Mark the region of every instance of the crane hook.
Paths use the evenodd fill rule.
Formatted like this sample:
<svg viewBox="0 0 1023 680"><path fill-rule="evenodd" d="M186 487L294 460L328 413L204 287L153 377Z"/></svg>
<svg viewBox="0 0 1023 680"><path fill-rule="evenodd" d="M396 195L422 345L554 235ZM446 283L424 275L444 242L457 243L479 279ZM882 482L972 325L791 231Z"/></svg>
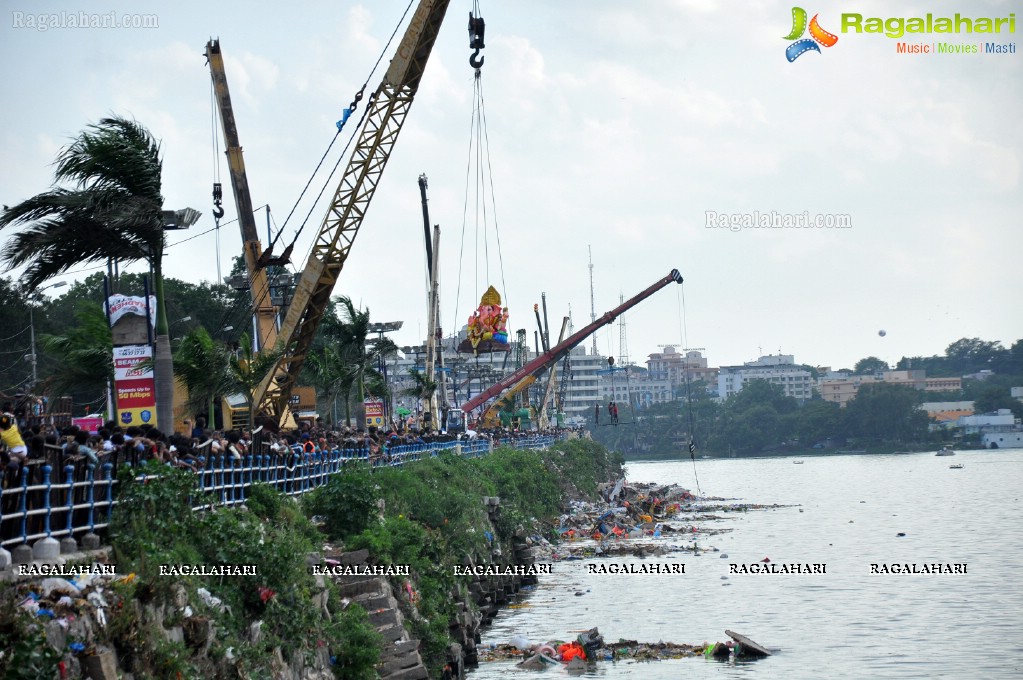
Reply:
<svg viewBox="0 0 1023 680"><path fill-rule="evenodd" d="M469 16L468 30L470 37L470 41L469 48L475 50L469 59L469 64L476 69L480 69L484 62L484 57L481 57L479 53L481 49L485 48L484 40L485 30L485 20L481 17L475 17L470 11Z"/></svg>
<svg viewBox="0 0 1023 680"><path fill-rule="evenodd" d="M213 186L213 193L212 191L214 207L212 213L213 217L218 220L224 216L225 212L222 206L222 184L216 181Z"/></svg>

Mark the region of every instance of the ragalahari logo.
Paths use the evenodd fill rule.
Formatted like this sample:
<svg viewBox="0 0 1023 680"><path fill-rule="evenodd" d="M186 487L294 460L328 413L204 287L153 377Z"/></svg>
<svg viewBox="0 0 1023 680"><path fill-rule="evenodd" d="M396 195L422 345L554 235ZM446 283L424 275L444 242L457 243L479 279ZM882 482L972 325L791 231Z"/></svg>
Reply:
<svg viewBox="0 0 1023 680"><path fill-rule="evenodd" d="M805 10L799 7L792 7L792 31L783 39L796 41L787 47L785 52L788 62L793 62L801 55L810 50L821 52L818 44L828 47L834 46L838 40L837 36L823 29L818 22L818 15L814 15L809 24L809 33L811 38L799 39L807 29L807 14Z"/></svg>

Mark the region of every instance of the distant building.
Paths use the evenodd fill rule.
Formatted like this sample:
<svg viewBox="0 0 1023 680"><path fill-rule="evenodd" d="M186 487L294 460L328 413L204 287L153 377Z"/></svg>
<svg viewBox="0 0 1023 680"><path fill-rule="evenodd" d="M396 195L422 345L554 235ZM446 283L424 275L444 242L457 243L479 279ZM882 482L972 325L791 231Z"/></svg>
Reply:
<svg viewBox="0 0 1023 680"><path fill-rule="evenodd" d="M910 370L891 370L881 371L880 381L891 384L906 385L919 390L925 389L926 385L926 371L922 369L912 369Z"/></svg>
<svg viewBox="0 0 1023 680"><path fill-rule="evenodd" d="M741 366L723 366L718 369L718 400L724 400L738 393L752 380L764 380L782 387L785 395L795 398L800 402L804 402L812 398L815 382L809 370L795 364L793 355L779 355L763 356L752 362L748 362Z"/></svg>
<svg viewBox="0 0 1023 680"><path fill-rule="evenodd" d="M819 387L821 398L844 406L855 397L861 385L871 383L882 383L908 386L918 390L932 392L954 392L962 390L962 379L958 377L927 378L925 370L919 369L911 370L888 370L866 375L851 375L845 372L828 372L821 377Z"/></svg>
<svg viewBox="0 0 1023 680"><path fill-rule="evenodd" d="M823 400L845 406L856 395L861 384L881 382L878 377L871 375L854 375L842 378L821 379L819 388L820 394Z"/></svg>
<svg viewBox="0 0 1023 680"><path fill-rule="evenodd" d="M951 429L957 427L961 417L974 415L974 401L954 401L952 402L926 402L920 405L919 409L926 412L931 422L929 427L932 431L942 429Z"/></svg>
<svg viewBox="0 0 1023 680"><path fill-rule="evenodd" d="M629 404L636 409L644 409L656 404L666 403L676 400L675 390L677 386L672 384L670 380L652 375L639 368L635 374L631 370L627 376L624 372L616 372L613 378L609 375L603 376L602 393L605 402L613 399L620 404Z"/></svg>
<svg viewBox="0 0 1023 680"><path fill-rule="evenodd" d="M965 434L1008 432L1015 431L1019 424L1019 420L1015 418L1010 409L999 409L995 412L959 417L958 426L962 428Z"/></svg>
<svg viewBox="0 0 1023 680"><path fill-rule="evenodd" d="M957 377L953 378L943 377L941 378L926 378L924 390L935 392L956 392L962 390L962 378Z"/></svg>
<svg viewBox="0 0 1023 680"><path fill-rule="evenodd" d="M652 380L667 380L673 387L684 385L688 382L704 381L711 384L717 379L718 368L708 367L708 361L698 350L689 350L684 355L680 353L672 346L664 346L662 352L650 354L647 360L647 369Z"/></svg>
<svg viewBox="0 0 1023 680"><path fill-rule="evenodd" d="M982 434L982 443L984 447L989 449L1012 448L1023 448L1023 431L1011 431L1009 432L991 432Z"/></svg>
<svg viewBox="0 0 1023 680"><path fill-rule="evenodd" d="M607 358L599 354L587 354L585 343L573 349L569 355L570 369L570 378L565 388L563 411L568 418L581 417L591 422L595 404L601 403L601 391L602 377L598 372L607 367ZM559 374L562 370L563 362L558 363Z"/></svg>

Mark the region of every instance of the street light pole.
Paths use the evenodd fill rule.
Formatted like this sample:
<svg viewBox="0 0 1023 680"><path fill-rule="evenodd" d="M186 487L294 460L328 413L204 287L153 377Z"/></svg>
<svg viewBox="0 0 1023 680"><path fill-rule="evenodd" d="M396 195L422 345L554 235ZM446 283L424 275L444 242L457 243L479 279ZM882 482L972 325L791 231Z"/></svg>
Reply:
<svg viewBox="0 0 1023 680"><path fill-rule="evenodd" d="M164 291L163 268L163 251L166 241L164 236L161 240L161 251L149 253L149 263L153 270L154 285L157 301L157 310L153 359L156 414L156 425L167 432L172 432L174 420L173 412L174 392L173 358L170 345L170 335ZM174 229L188 229L196 223L200 215L199 211L186 208L174 211L162 211L162 226L163 230Z"/></svg>
<svg viewBox="0 0 1023 680"><path fill-rule="evenodd" d="M34 304L31 300L29 305L30 317L30 357L32 377L32 382L33 390L37 382L37 362L36 347L34 329Z"/></svg>
<svg viewBox="0 0 1023 680"><path fill-rule="evenodd" d="M384 333L398 330L403 326L403 321L396 321L392 322L384 322L370 323L367 330L372 333L378 333L377 337L378 343L384 339ZM378 354L378 370L381 372L385 387L389 392L388 384L386 357ZM391 396L389 394L386 399L383 399L384 409L384 422L386 426L390 421L391 408L390 407Z"/></svg>
<svg viewBox="0 0 1023 680"><path fill-rule="evenodd" d="M30 359L32 375L32 387L34 389L38 381L37 370L37 355L34 328L34 299L30 298L29 304L30 318ZM47 286L37 287L33 293L33 296L37 296L42 291L46 289L63 287L67 285L67 282L58 282Z"/></svg>

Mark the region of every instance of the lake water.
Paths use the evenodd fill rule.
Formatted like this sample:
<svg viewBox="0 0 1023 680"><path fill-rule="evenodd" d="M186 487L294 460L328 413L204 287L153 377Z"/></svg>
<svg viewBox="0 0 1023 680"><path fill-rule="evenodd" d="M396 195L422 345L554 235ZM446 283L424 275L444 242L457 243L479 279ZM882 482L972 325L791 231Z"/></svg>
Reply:
<svg viewBox="0 0 1023 680"><path fill-rule="evenodd" d="M524 607L502 611L483 635L484 644L505 643L518 634L535 641L574 639L576 630L598 627L606 642L624 639L694 644L727 640L725 628L742 634L776 652L772 657L737 664L696 658L643 662L596 662L583 677L620 678L1023 678L1023 503L1023 450L957 452L952 458L932 454L859 455L795 458L697 460L694 468L704 495L750 503L800 506L731 514L703 526L735 530L699 539L699 546L716 547L730 556L679 554L644 559L612 558L615 562L685 563L685 575L600 575L584 573L587 560L560 562L523 601ZM696 492L693 461L641 462L627 465L628 480L680 484ZM827 574L731 574L727 564L760 562L766 556L776 563L826 563ZM966 563L967 574L870 574L870 563L937 563ZM528 673L514 668L514 661L483 662L469 677L478 680ZM568 675L563 667L543 671L544 675ZM690 542L670 536L667 545Z"/></svg>

